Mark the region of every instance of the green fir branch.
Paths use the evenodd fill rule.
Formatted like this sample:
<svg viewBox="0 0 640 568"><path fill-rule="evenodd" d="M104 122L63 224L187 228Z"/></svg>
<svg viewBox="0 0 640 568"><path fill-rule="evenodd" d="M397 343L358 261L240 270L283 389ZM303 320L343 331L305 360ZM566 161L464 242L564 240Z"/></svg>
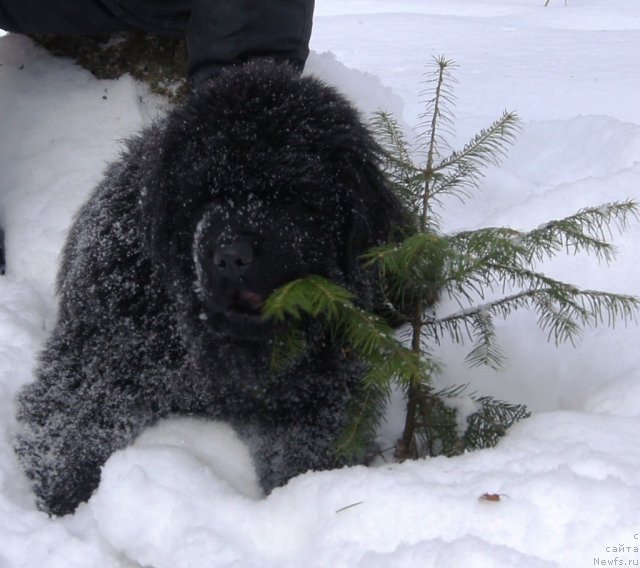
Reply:
<svg viewBox="0 0 640 568"><path fill-rule="evenodd" d="M421 232L425 232L430 227L431 219L431 211L430 202L433 188L434 164L439 155L440 135L442 124L450 123L450 114L447 108L447 103L452 105L455 99L449 89L449 83L451 78L450 69L456 65L452 61L441 56L434 59L435 65L435 76L429 81L434 85L433 90L434 94L432 99L426 101L426 113L420 117L428 121L426 132L427 142L426 146L427 150L426 161L423 173L423 187L421 203L417 212L418 227Z"/></svg>
<svg viewBox="0 0 640 568"><path fill-rule="evenodd" d="M430 379L440 371L432 355L432 347L447 338L456 343L472 343L465 362L471 366L484 364L499 369L506 359L497 342L496 322L523 308L533 312L548 341L576 343L586 327L635 322L640 302L635 296L583 289L539 272L537 264L562 254L585 253L606 264L615 258L615 247L609 242L614 232L623 232L640 214L638 203L622 201L583 209L563 219L551 221L529 231L498 227L444 234L438 230L439 220L434 210L444 196L452 195L462 199L479 186L485 167L500 164L519 129L517 114L508 111L471 139L462 149L443 156L442 150L448 147L444 134L452 125L452 61L441 57L434 59L434 71L422 96L426 111L421 115L416 147L409 144L396 119L385 113L378 114L373 125L380 137L381 160L390 185L415 221L412 233L401 241L374 247L361 257L365 269L377 272L380 286L381 313L406 326L398 339L386 320L359 307L350 291L315 275L291 282L278 289L265 303L264 314L278 323L279 334L274 340L274 366L290 364L304 352L306 335L302 331L311 319L319 322L313 326L330 335L346 356L361 360L366 372L349 410L350 421L335 449L342 460L362 459L381 419L393 384L405 388L407 399L406 424L397 448L398 458L457 454L467 449L493 446L511 425L529 415L526 407L484 397L472 398L479 409L468 418L465 432L458 427L458 416L449 402L455 390L434 392ZM459 308L445 316L438 313L440 297L449 297Z"/></svg>
<svg viewBox="0 0 640 568"><path fill-rule="evenodd" d="M379 142L382 148L382 166L391 185L405 207L407 211L416 211L418 203L421 193L420 189L422 185L421 170L411 160L409 146L400 127L395 119L385 112L378 112L374 117L372 124L375 131L379 133Z"/></svg>
<svg viewBox="0 0 640 568"><path fill-rule="evenodd" d="M481 130L461 151L454 152L433 167L434 184L431 190L432 198L438 199L446 194L452 194L462 198L467 197L471 191L477 189L479 183L483 176L482 170L490 165L498 165L515 139L516 135L520 128L517 113L505 111L500 119L496 120L489 128Z"/></svg>
<svg viewBox="0 0 640 568"><path fill-rule="evenodd" d="M619 233L625 232L631 219L638 219L639 211L638 203L632 200L627 200L622 202L613 202L594 207L582 209L575 214L560 220L551 221L532 231L522 237L522 246L531 253L531 257L541 260L545 257L550 257L562 251L571 254L581 253L594 254L599 261L611 262L615 255L615 248L607 241L612 235L614 229Z"/></svg>
<svg viewBox="0 0 640 568"><path fill-rule="evenodd" d="M310 276L289 282L274 291L267 300L263 309L263 314L266 318L273 319L277 322L282 322L288 319L301 320L304 314L316 318L322 315L330 321L339 320L341 306L352 306L353 294L344 288L335 284L328 280L318 276Z"/></svg>
<svg viewBox="0 0 640 568"><path fill-rule="evenodd" d="M365 460L370 449L369 444L375 437L379 424L383 421L391 391L391 381L371 380L364 379L349 406L347 426L336 443L336 454L339 460L344 460L348 462L361 462Z"/></svg>
<svg viewBox="0 0 640 568"><path fill-rule="evenodd" d="M471 326L473 333L474 346L466 356L465 361L469 367L474 367L484 365L488 366L496 370L503 368L506 358L504 354L497 343L494 321L490 313L484 310L478 310L471 319Z"/></svg>
<svg viewBox="0 0 640 568"><path fill-rule="evenodd" d="M441 317L424 319L425 332L438 344L445 335L457 343L464 343L466 339L486 342L486 349L494 348L495 334L493 328L488 326L486 322L495 318L505 319L514 312L522 309L531 310L538 315L537 323L540 330L548 332L548 339L556 344L568 342L575 344L585 327L595 327L605 324L612 328L619 322L628 323L637 321L637 311L640 307L640 299L634 296L589 290L580 290L571 285L548 279L556 285L550 287L529 289ZM472 365L485 364L499 368L500 358L498 351L483 358L481 347L466 358Z"/></svg>
<svg viewBox="0 0 640 568"><path fill-rule="evenodd" d="M305 335L297 326L290 326L281 331L274 339L271 354L270 366L275 371L280 371L290 366L304 354L308 346Z"/></svg>
<svg viewBox="0 0 640 568"><path fill-rule="evenodd" d="M294 360L295 352L284 358L277 346L295 344L301 335L300 327L307 316L323 322L326 330L343 346L344 351L361 360L366 365L366 373L350 409L352 419L335 448L340 458L349 460L361 457L364 441L369 440L374 425L379 423L382 402L392 383L405 384L417 378L422 381L427 381L436 368L433 362L422 359L420 355L406 348L396 339L393 329L379 317L360 308L353 303L353 296L349 291L334 283L318 276L309 276L288 283L275 291L267 300L263 309L263 317L282 323L290 323L274 339L276 355L271 358L277 362Z"/></svg>
<svg viewBox="0 0 640 568"><path fill-rule="evenodd" d="M459 151L454 152L449 156L434 166L434 171L445 170L451 167L459 167L460 163L469 164L473 172L479 174L481 169L491 165L499 165L502 159L506 156L509 146L513 144L520 129L519 119L516 113L505 110L500 118L493 122L488 128L482 129Z"/></svg>
<svg viewBox="0 0 640 568"><path fill-rule="evenodd" d="M531 413L524 404L513 404L486 396L473 399L480 408L467 418L467 427L462 438L463 444L466 450L471 450L487 448L495 446L506 433L507 429L520 421L529 417Z"/></svg>
<svg viewBox="0 0 640 568"><path fill-rule="evenodd" d="M431 69L425 75L419 101L424 107L424 112L418 115L418 128L417 145L421 149L427 166L424 170L429 170L429 164L434 164L440 153L440 148L449 147L442 133L449 133L453 128L453 109L457 100L452 88L456 81L453 71L458 65L452 60L448 59L441 55L433 57ZM432 156L431 162L429 158L430 152Z"/></svg>
<svg viewBox="0 0 640 568"><path fill-rule="evenodd" d="M413 457L421 457L437 455L453 456L471 450L493 447L506 433L509 427L530 416L530 412L525 405L506 402L487 396L478 396L474 393L465 396L468 384L452 386L436 391L429 385L424 385L420 393L421 405L420 428L412 445ZM466 416L462 424L455 407L455 401L464 397L469 398L477 409Z"/></svg>

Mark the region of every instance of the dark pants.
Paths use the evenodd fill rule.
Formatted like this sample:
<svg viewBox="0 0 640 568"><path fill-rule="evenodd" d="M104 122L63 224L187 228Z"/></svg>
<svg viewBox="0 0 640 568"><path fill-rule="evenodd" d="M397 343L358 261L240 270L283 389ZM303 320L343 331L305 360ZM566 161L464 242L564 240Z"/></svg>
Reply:
<svg viewBox="0 0 640 568"><path fill-rule="evenodd" d="M17 33L91 36L106 35L119 31L140 29L155 35L174 37L186 37L189 57L188 67L190 75L196 74L205 68L242 62L252 57L267 56L290 61L301 68L306 60L311 31L314 0L0 0L0 28Z"/></svg>

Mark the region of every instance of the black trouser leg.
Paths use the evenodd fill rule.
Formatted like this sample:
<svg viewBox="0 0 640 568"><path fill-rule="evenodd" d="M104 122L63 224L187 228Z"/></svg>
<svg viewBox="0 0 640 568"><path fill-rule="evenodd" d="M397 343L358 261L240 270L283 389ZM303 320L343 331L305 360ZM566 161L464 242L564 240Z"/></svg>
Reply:
<svg viewBox="0 0 640 568"><path fill-rule="evenodd" d="M314 0L192 0L192 12L187 33L187 45L189 56L189 72L191 76L203 73L207 76L209 68L241 62L253 57L271 57L289 61L302 70L309 52L309 42L311 34Z"/></svg>
<svg viewBox="0 0 640 568"><path fill-rule="evenodd" d="M85 0L77 2L70 0L0 0L0 28L8 31L26 34L45 34L86 36L97 35L107 35L111 33L133 27L117 18L101 1Z"/></svg>

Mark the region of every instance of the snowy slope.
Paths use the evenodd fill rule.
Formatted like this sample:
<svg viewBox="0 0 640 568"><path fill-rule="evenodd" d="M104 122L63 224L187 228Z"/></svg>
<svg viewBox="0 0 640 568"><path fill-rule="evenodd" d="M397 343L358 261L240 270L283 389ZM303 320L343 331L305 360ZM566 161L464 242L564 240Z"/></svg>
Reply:
<svg viewBox="0 0 640 568"><path fill-rule="evenodd" d="M531 405L535 416L515 427L498 447L455 458L306 474L261 499L247 452L225 425L183 420L169 421L146 433L133 447L115 454L104 468L101 486L90 502L70 517L52 520L34 509L28 485L13 456L10 442L15 426L12 396L29 379L39 350L56 316L53 289L57 258L72 215L118 151L118 142L159 112L159 104L132 80L98 81L67 61L53 59L22 37L0 37L0 222L7 234L9 274L0 278L0 568L191 567L569 567L640 564L640 330L636 327L590 330L576 348L548 346L530 314L518 314L500 326L499 333L511 361L505 372L469 371L460 363L465 351L444 345L439 355L446 366L442 384L471 381L478 391ZM449 230L507 224L524 230L582 207L640 195L640 4L633 0L552 0L546 9L543 0L318 0L309 69L347 93L366 113L383 106L415 125L420 109L420 80L432 55L444 54L458 62L457 145L509 108L523 118L523 131L504 165L488 172L483 191L465 205L448 203L444 214ZM585 258L563 258L544 267L546 272L584 286L640 295L640 269L636 260L640 237L640 224L616 239L619 260L608 268ZM384 436L396 436L401 407L392 410ZM498 502L479 499L485 493L502 495Z"/></svg>

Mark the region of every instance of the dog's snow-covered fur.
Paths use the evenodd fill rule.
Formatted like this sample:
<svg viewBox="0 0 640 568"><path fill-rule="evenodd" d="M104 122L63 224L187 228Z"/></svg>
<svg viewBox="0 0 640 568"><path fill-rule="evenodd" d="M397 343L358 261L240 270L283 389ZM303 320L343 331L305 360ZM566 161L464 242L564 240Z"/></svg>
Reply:
<svg viewBox="0 0 640 568"><path fill-rule="evenodd" d="M166 415L195 415L230 421L249 442L263 488L267 491L306 470L332 468L334 442L346 423L346 407L361 376L361 367L323 337L309 331L308 350L283 372L269 370L273 328L259 314L266 297L279 285L302 275L320 274L350 288L365 308L372 305L373 277L358 264L358 256L369 247L386 239L398 206L377 170L375 145L353 108L333 89L312 78L299 78L288 67L260 61L224 72L163 119L129 141L123 157L109 167L102 183L80 212L68 238L58 282L60 301L58 321L42 357L35 382L26 386L18 395L18 417L22 427L15 448L36 493L39 508L54 514L67 514L88 498L99 483L100 467L113 452L130 444L143 429Z"/></svg>

